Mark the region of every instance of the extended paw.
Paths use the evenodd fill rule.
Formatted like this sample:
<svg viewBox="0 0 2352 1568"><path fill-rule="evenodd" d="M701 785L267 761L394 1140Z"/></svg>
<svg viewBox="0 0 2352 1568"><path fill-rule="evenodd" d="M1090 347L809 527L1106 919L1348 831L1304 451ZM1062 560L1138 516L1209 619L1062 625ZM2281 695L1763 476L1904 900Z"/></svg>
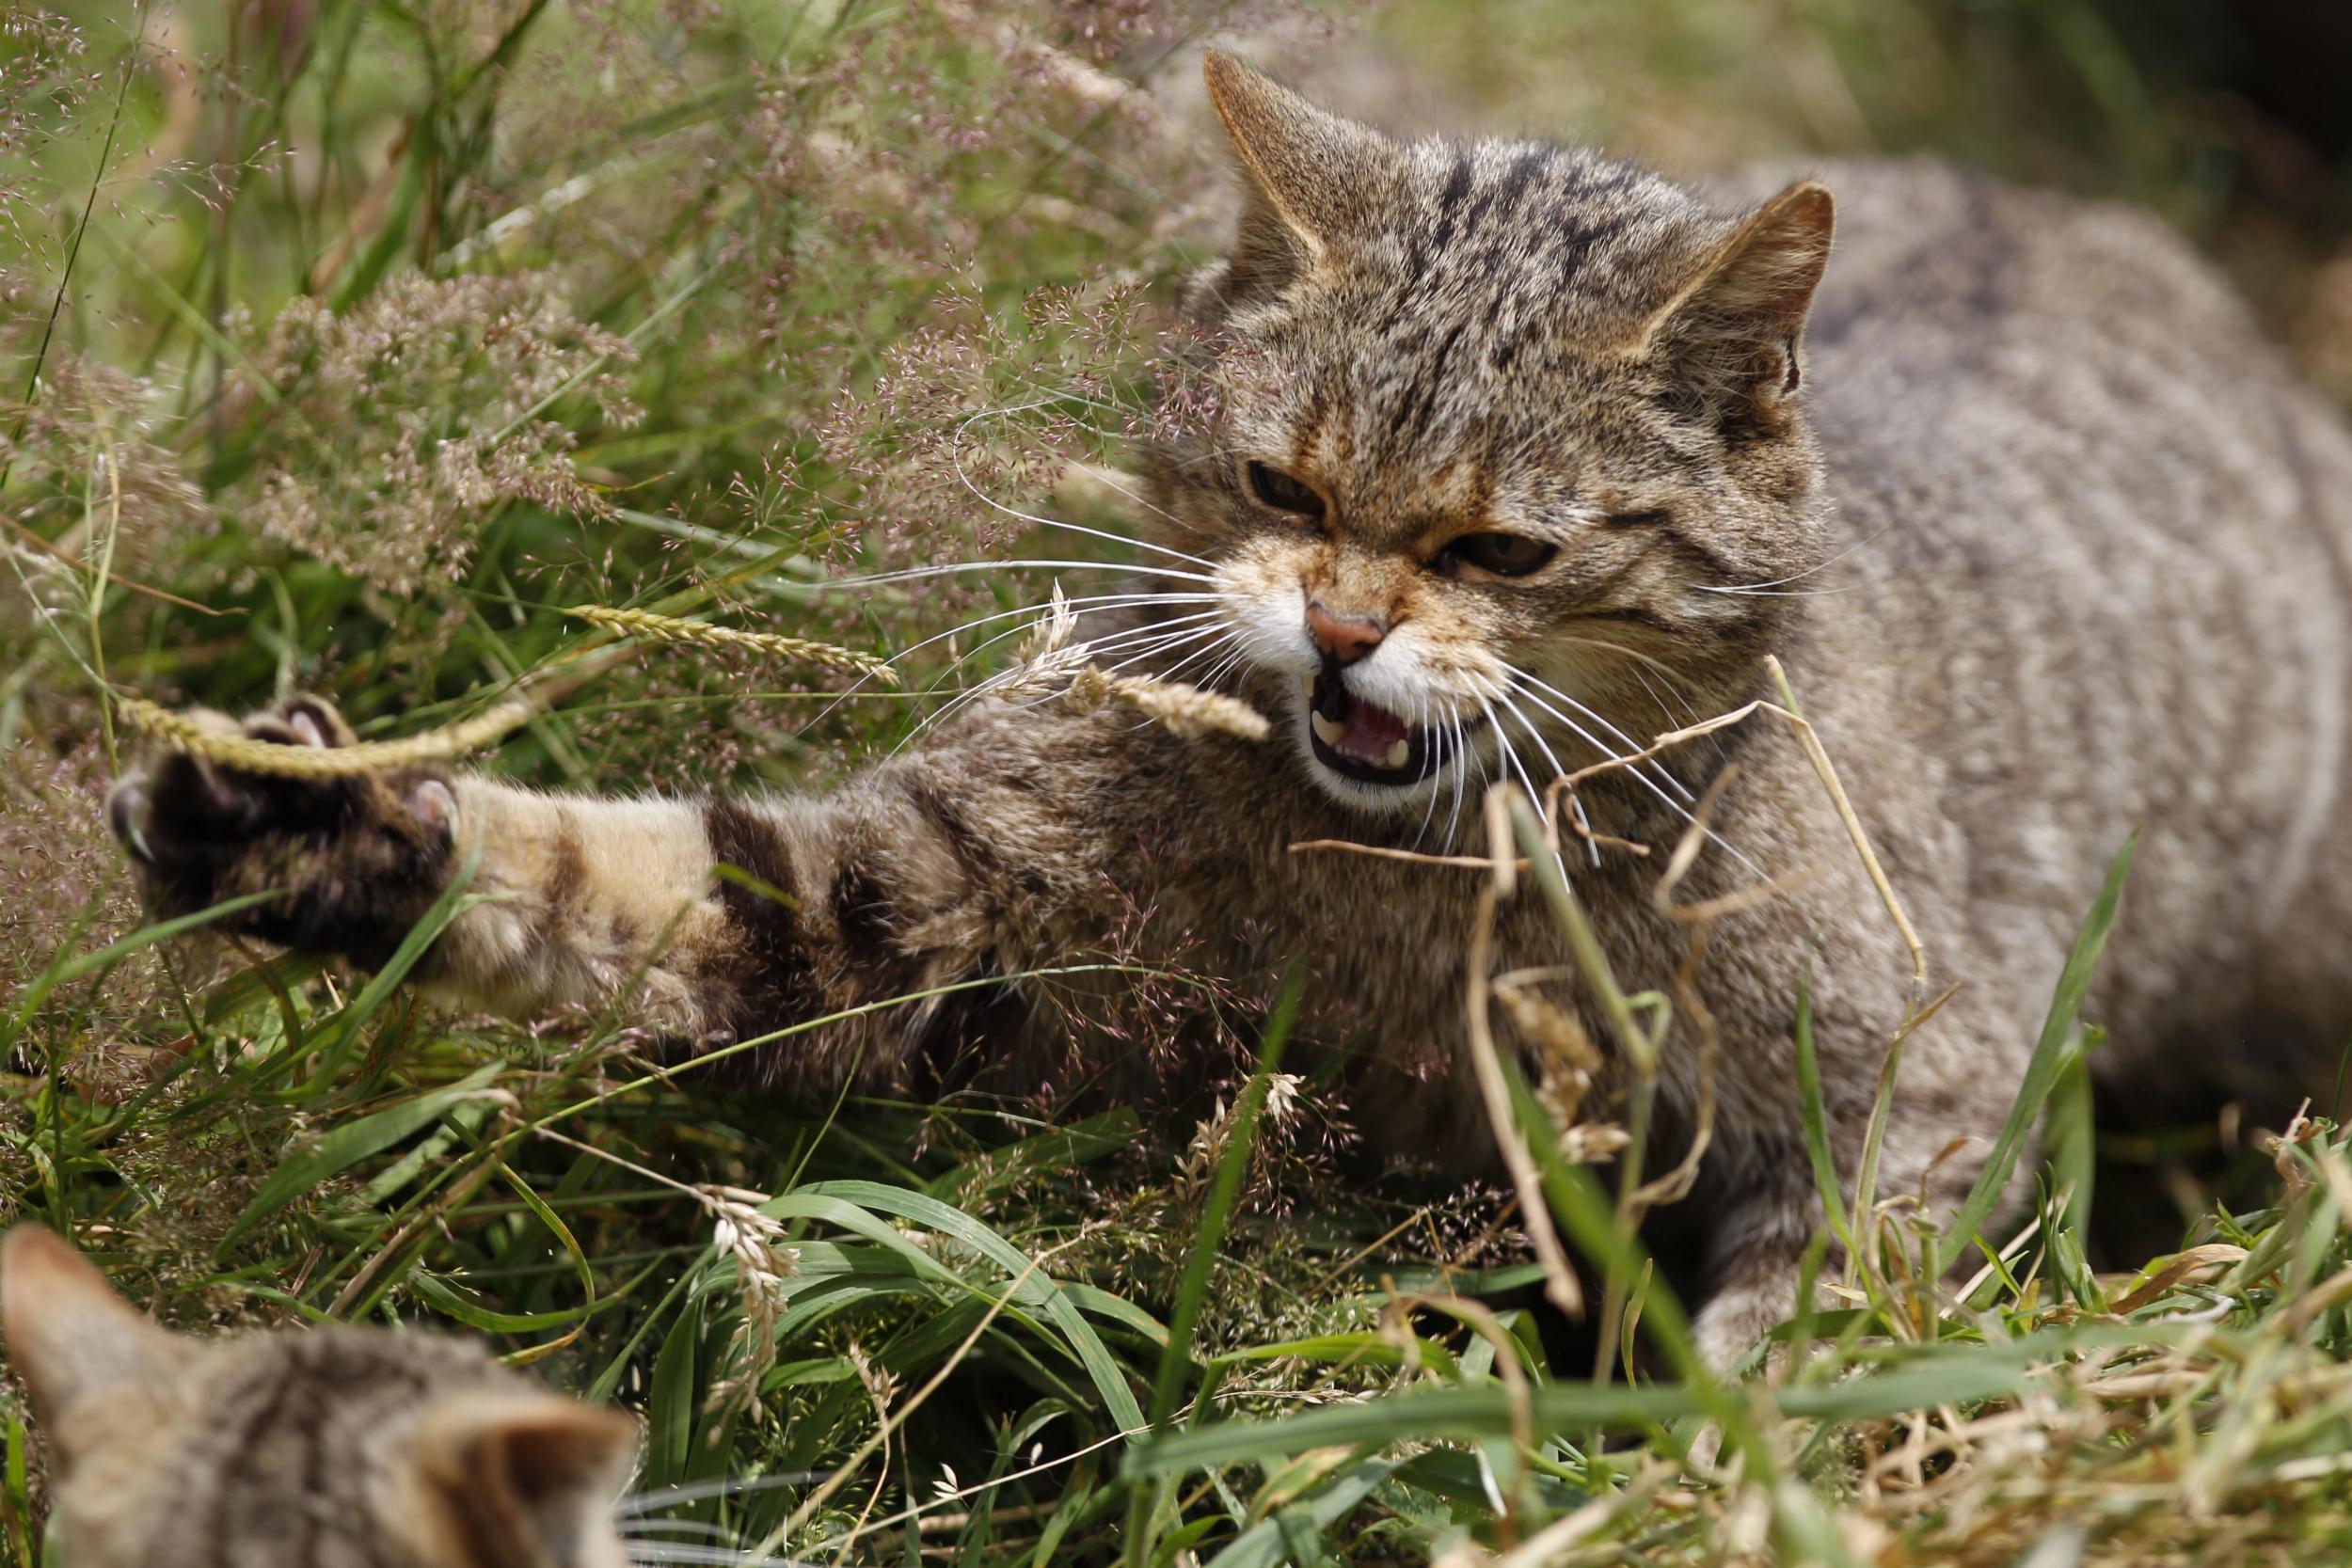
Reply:
<svg viewBox="0 0 2352 1568"><path fill-rule="evenodd" d="M457 813L450 783L427 768L404 768L342 776L298 777L230 767L177 750L164 750L119 779L108 800L109 824L135 863L149 908L163 916L193 912L243 895L274 892L279 895L230 917L230 927L308 951L345 954L363 963L379 963L444 886ZM341 748L356 738L335 706L320 698L298 696L240 722L214 714L199 721L218 734L291 747Z"/></svg>

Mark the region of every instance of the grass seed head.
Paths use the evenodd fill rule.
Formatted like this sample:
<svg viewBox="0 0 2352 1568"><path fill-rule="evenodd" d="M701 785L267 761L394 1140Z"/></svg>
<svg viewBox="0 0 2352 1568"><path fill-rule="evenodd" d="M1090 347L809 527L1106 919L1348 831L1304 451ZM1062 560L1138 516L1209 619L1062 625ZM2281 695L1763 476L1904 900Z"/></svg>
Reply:
<svg viewBox="0 0 2352 1568"><path fill-rule="evenodd" d="M314 779L354 776L389 768L450 760L494 743L529 721L536 710L532 704L517 699L504 702L472 718L433 731L391 741L365 742L336 748L285 745L222 731L198 718L167 710L143 698L122 700L119 711L131 725L151 737L183 752L245 772L289 778Z"/></svg>
<svg viewBox="0 0 2352 1568"><path fill-rule="evenodd" d="M657 641L746 649L853 673L894 687L900 681L897 670L881 658L832 644L776 634L746 631L636 610L580 604L564 613L616 632L644 637Z"/></svg>

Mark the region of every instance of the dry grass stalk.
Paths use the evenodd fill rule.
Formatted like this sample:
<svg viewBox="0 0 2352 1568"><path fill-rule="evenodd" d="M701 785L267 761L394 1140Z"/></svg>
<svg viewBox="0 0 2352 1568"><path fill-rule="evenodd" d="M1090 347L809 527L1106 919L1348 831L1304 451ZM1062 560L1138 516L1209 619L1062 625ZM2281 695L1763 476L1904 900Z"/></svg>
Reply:
<svg viewBox="0 0 2352 1568"><path fill-rule="evenodd" d="M1884 872L1856 812L1812 725L1796 710L1795 700L1778 659L1768 655L1764 662L1783 695L1785 706L1758 698L1730 712L1659 736L1649 746L1623 756L1612 757L1563 776L1547 792L1547 807L1553 793L1564 790L1572 800L1578 785L1592 777L1617 769L1632 768L1687 742L1739 724L1758 711L1778 718L1788 725L1825 788L1874 888L1909 953L1913 969L1912 1000L1906 1022L1926 1003L1927 969L1925 948Z"/></svg>
<svg viewBox="0 0 2352 1568"><path fill-rule="evenodd" d="M1265 739L1271 732L1269 722L1258 710L1236 699L1182 683L1108 674L1090 666L1079 672L1068 687L1069 701L1085 710L1113 700L1132 707L1185 739L1196 739L1215 731L1254 742Z"/></svg>
<svg viewBox="0 0 2352 1568"><path fill-rule="evenodd" d="M657 641L743 648L853 673L893 686L899 684L898 673L883 659L831 644L770 633L751 632L644 610L581 604L568 609L564 613L615 632L644 637Z"/></svg>
<svg viewBox="0 0 2352 1568"><path fill-rule="evenodd" d="M511 699L474 717L437 730L395 740L329 748L281 744L216 732L186 715L174 713L144 699L122 699L119 711L126 721L149 736L187 753L244 772L288 778L317 779L354 776L389 768L448 760L492 744L527 721L535 710L532 703Z"/></svg>
<svg viewBox="0 0 2352 1568"><path fill-rule="evenodd" d="M1504 873L1498 868L1494 880L1479 894L1466 966L1468 1031L1471 1067L1499 1149L1518 1198L1523 1230L1545 1271L1547 1299L1572 1321L1583 1318L1584 1294L1556 1229L1536 1164L1518 1128L1489 1017L1489 978L1494 926ZM1509 840L1495 836L1489 847L1499 866L1510 863Z"/></svg>

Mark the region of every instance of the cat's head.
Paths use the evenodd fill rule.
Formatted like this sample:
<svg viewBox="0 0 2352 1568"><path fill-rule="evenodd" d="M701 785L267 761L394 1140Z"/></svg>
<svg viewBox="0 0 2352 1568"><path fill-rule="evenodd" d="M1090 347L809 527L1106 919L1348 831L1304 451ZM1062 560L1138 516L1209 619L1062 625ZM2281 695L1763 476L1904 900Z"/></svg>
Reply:
<svg viewBox="0 0 2352 1568"><path fill-rule="evenodd" d="M459 1340L350 1329L293 1330L199 1339L167 1333L130 1307L72 1247L47 1231L24 1226L0 1242L0 1312L8 1361L29 1386L51 1443L53 1508L69 1568L167 1568L230 1562L244 1568L620 1568L626 1560L612 1513L636 1448L635 1425L623 1415L557 1397Z"/></svg>
<svg viewBox="0 0 2352 1568"><path fill-rule="evenodd" d="M1788 600L1770 592L1819 562L1818 456L1798 411L1801 332L1829 250L1833 202L1820 184L1797 183L1754 213L1726 218L1659 179L1581 150L1534 142L1403 143L1319 109L1227 56L1209 56L1209 91L1236 150L1245 201L1233 253L1197 284L1193 310L1206 330L1200 421L1154 455L1155 499L1179 527L1168 540L1211 562L1225 619L1262 691L1279 689L1305 770L1338 799L1370 810L1422 812L1463 768L1500 776L1505 740L1535 782L1633 743L1595 713L1646 739L1753 680Z"/></svg>

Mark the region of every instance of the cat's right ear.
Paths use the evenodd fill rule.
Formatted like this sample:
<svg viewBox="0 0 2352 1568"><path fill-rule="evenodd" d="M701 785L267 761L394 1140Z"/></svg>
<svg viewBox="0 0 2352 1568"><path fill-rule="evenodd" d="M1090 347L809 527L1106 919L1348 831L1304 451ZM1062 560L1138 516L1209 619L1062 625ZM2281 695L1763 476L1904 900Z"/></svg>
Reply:
<svg viewBox="0 0 2352 1568"><path fill-rule="evenodd" d="M1809 179L1791 185L1756 210L1712 250L1652 316L1638 337L1637 351L1665 366L1689 406L1731 428L1765 434L1781 428L1802 374L1801 341L1812 300L1829 259L1835 224L1833 198L1826 186Z"/></svg>
<svg viewBox="0 0 2352 1568"><path fill-rule="evenodd" d="M1379 182L1393 176L1403 157L1397 146L1375 130L1329 114L1230 55L1212 50L1204 55L1203 71L1210 99L1233 144L1245 201L1230 268L1232 288L1276 284L1315 265L1364 226L1379 209Z"/></svg>
<svg viewBox="0 0 2352 1568"><path fill-rule="evenodd" d="M461 1396L430 1412L421 1430L416 1460L426 1489L439 1503L455 1540L435 1554L435 1560L479 1568L625 1568L626 1558L613 1523L612 1507L630 1471L639 1439L635 1422L620 1412L549 1394L517 1397L502 1394Z"/></svg>
<svg viewBox="0 0 2352 1568"><path fill-rule="evenodd" d="M39 1226L20 1225L0 1240L0 1325L5 1327L7 1358L25 1381L41 1411L52 1418L104 1389L155 1373L168 1367L173 1337L146 1319L115 1291L103 1275L65 1241Z"/></svg>

